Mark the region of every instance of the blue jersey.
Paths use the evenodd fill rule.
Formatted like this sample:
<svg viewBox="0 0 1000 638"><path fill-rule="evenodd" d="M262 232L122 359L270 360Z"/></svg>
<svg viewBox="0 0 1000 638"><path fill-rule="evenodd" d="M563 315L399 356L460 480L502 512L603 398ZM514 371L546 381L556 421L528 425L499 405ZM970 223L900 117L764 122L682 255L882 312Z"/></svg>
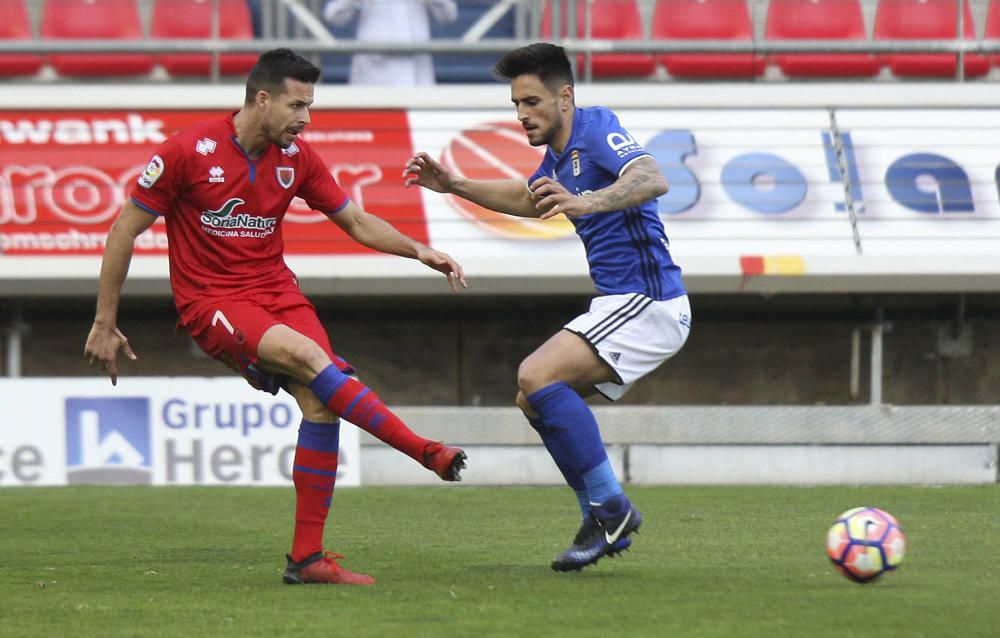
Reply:
<svg viewBox="0 0 1000 638"><path fill-rule="evenodd" d="M607 294L641 293L655 300L667 300L686 294L682 281L680 267L673 262L656 200L652 199L632 208L571 218L576 231L584 243L591 276L598 291ZM529 184L541 176L549 176L564 186L569 192L579 195L605 188L615 182L627 166L639 158L650 156L620 124L617 117L611 110L601 107L575 109L571 135L564 151L558 155L549 147L541 164L529 180Z"/></svg>

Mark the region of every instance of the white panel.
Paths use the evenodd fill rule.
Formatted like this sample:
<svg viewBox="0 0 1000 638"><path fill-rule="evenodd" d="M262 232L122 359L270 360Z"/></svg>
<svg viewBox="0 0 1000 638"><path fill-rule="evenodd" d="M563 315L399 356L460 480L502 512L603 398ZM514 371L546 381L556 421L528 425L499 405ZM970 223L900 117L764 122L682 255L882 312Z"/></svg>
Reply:
<svg viewBox="0 0 1000 638"><path fill-rule="evenodd" d="M164 485L289 485L301 412L286 393L276 397L252 389L240 378L207 378L129 377L114 387L105 379L83 378L0 380L0 485L52 485L83 483L130 483ZM345 423L341 429L338 485L358 485L360 481L360 439L357 427Z"/></svg>
<svg viewBox="0 0 1000 638"><path fill-rule="evenodd" d="M748 83L744 82L666 83L611 83L579 84L576 88L577 103L582 106L600 104L615 108L717 108L721 105L731 108L795 108L858 107L903 108L913 106L951 108L983 107L994 108L997 104L995 84L990 82L969 82L961 84L945 80L940 82L888 82ZM88 84L85 92L76 84L4 83L5 103L26 108L50 108L54 105L72 104L77 108L162 108L166 104L174 108L212 109L234 109L242 104L245 88L241 81L218 84ZM352 86L321 84L316 91L316 108L408 108L419 110L457 108L497 109L509 105L510 93L507 83L498 82L493 85L441 85L430 87L408 87L404 92L395 87L366 87L363 92Z"/></svg>
<svg viewBox="0 0 1000 638"><path fill-rule="evenodd" d="M467 469L463 471L461 484L472 485L565 485L563 478L542 444L518 446L462 445L469 457ZM398 452L384 445L365 445L362 449L362 484L370 485L446 485L437 476ZM608 446L608 453L612 466L619 478L624 477L623 462L623 449L618 446Z"/></svg>
<svg viewBox="0 0 1000 638"><path fill-rule="evenodd" d="M630 448L630 475L632 483L649 485L672 484L970 484L994 483L997 479L997 445L881 446L663 446L636 445Z"/></svg>

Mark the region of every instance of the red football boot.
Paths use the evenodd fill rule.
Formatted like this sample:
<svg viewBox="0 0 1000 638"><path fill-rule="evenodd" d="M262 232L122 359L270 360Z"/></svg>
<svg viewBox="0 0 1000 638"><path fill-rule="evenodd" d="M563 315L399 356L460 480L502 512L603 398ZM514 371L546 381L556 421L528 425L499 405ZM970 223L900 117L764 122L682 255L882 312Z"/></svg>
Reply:
<svg viewBox="0 0 1000 638"><path fill-rule="evenodd" d="M287 561L287 566L283 576L284 584L310 584L315 583L361 585L371 585L376 582L371 576L352 572L342 567L337 563L335 559L344 559L343 555L328 551L323 553L318 552L308 557L299 563L294 562L290 556L286 555Z"/></svg>
<svg viewBox="0 0 1000 638"><path fill-rule="evenodd" d="M426 445L423 454L423 465L437 474L442 479L446 481L461 481L460 471L466 467L467 456L463 450L459 448L446 446L439 442L431 442Z"/></svg>

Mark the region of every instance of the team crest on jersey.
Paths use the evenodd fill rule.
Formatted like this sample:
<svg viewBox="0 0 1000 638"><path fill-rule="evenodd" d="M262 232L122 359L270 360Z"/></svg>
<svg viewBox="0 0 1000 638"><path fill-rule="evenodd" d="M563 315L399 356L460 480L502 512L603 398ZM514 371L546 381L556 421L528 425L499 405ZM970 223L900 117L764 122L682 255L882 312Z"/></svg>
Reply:
<svg viewBox="0 0 1000 638"><path fill-rule="evenodd" d="M209 138L200 139L196 144L196 152L205 156L215 151L218 144L213 140Z"/></svg>
<svg viewBox="0 0 1000 638"><path fill-rule="evenodd" d="M283 154L289 157L293 156L299 152L299 149L294 142L290 144L288 148L282 149Z"/></svg>
<svg viewBox="0 0 1000 638"><path fill-rule="evenodd" d="M572 168L573 176L576 177L580 175L581 169L580 156L579 151L574 149L571 154L572 164Z"/></svg>
<svg viewBox="0 0 1000 638"><path fill-rule="evenodd" d="M163 160L159 155L154 155L148 163L142 174L138 177L138 184L143 187L148 189L152 187L162 174L165 167Z"/></svg>
<svg viewBox="0 0 1000 638"><path fill-rule="evenodd" d="M286 189L290 188L294 181L294 168L291 167L280 166L276 168L276 175L278 183L284 188Z"/></svg>

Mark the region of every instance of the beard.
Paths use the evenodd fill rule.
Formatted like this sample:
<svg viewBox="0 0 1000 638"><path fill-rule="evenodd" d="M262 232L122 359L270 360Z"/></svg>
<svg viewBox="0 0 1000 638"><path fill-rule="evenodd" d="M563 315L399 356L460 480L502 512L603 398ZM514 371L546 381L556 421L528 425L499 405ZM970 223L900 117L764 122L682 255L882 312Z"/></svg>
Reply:
<svg viewBox="0 0 1000 638"><path fill-rule="evenodd" d="M543 130L539 129L540 136L537 142L528 142L533 146L537 146L550 145L552 142L558 135L562 127L562 122L557 116L550 127Z"/></svg>

